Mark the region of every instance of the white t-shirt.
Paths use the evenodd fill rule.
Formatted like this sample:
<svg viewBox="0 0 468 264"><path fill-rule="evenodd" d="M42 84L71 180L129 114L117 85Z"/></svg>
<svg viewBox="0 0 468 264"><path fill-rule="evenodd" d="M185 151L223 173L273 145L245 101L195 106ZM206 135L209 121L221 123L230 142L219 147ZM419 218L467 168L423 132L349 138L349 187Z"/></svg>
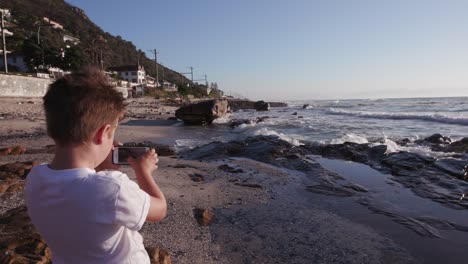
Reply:
<svg viewBox="0 0 468 264"><path fill-rule="evenodd" d="M54 170L49 168L47 163L33 167L26 180L26 204L28 208L28 213L35 227L51 248L52 254L52 260L54 264L68 263L150 263L149 257L143 245L143 240L138 231L143 225L149 210L150 198L148 194L140 189L138 185L124 174L118 171L97 171L85 168L62 170Z"/></svg>

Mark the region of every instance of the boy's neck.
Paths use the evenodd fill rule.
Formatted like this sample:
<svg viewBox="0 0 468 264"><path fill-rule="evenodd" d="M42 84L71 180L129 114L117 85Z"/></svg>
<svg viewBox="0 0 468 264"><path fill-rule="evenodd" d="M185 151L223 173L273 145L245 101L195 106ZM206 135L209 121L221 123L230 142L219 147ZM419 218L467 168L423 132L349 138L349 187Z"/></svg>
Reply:
<svg viewBox="0 0 468 264"><path fill-rule="evenodd" d="M94 153L91 147L84 145L62 146L56 145L55 155L52 161L49 166L53 169L58 170L72 169L81 168L87 168L94 169L96 166L94 157Z"/></svg>

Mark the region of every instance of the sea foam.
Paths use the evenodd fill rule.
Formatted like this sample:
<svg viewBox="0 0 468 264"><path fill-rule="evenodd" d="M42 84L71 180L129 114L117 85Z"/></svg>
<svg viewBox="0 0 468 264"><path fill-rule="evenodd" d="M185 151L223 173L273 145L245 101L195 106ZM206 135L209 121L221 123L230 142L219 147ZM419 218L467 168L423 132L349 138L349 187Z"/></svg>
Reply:
<svg viewBox="0 0 468 264"><path fill-rule="evenodd" d="M325 114L337 115L352 116L366 118L386 119L395 120L419 120L433 122L448 124L452 124L468 126L468 118L462 117L451 117L440 114L421 114L399 113L373 112L355 111L349 111L338 109L330 108L332 109L327 110Z"/></svg>

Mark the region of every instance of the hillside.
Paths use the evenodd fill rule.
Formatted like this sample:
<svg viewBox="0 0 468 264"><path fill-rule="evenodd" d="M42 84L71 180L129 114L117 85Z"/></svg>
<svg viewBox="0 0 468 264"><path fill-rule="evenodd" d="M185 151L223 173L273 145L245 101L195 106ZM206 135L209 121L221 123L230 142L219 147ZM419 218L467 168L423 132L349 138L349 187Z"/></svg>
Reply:
<svg viewBox="0 0 468 264"><path fill-rule="evenodd" d="M24 54L30 67L36 67L44 62L45 64L60 67L64 69L71 70L90 64L99 66L102 62L104 68L128 64L136 64L138 60L145 68L148 74L152 76L156 75L154 62L146 57L143 51L137 49L133 43L104 31L87 17L84 11L61 0L2 0L0 4L0 9L10 9L12 18L8 25L15 36L8 37L7 44L8 49ZM159 64L158 70L160 78L164 75L164 79L181 86L190 81L184 76ZM63 35L69 35L80 39L80 44L66 46L63 41ZM63 25L63 29L55 29L46 25L43 16ZM65 50L64 56L60 56L61 48ZM40 38L38 45L38 30Z"/></svg>

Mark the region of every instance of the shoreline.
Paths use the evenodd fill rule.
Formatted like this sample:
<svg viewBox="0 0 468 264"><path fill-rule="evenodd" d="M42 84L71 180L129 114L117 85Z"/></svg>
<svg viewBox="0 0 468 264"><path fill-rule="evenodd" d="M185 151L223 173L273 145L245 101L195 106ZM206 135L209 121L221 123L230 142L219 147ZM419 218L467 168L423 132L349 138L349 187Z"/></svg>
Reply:
<svg viewBox="0 0 468 264"><path fill-rule="evenodd" d="M411 222L404 211L392 210L380 205L374 208L372 203L365 205L362 201L366 199L372 202L375 197L372 188L366 192L353 191L343 196L337 195L337 189L329 189L327 195L322 188L319 193L315 192L315 186L327 184L348 184L345 170L356 171L353 165L347 166L347 161L342 161L344 169L335 164L325 169L318 159L311 156L303 160L285 156L271 157L274 164L267 164L271 153L266 152L264 160L256 160L247 156L227 156L212 149L213 153L207 157L190 158L178 156L160 156L160 166L154 176L167 198L169 210L168 217L160 223L151 224L146 223L141 231L146 246L163 248L168 251L174 263L375 263L437 263L443 260L452 263L467 256L462 249L446 245L450 235L457 234L459 243L466 242L466 232L450 230L437 230L443 238L433 238L418 234L391 217L390 212ZM134 100L129 106L131 115L146 117L142 119L131 117L124 120L117 130L116 138L124 142L140 142L147 141L169 145L182 135L188 135L195 130L168 119L176 107L164 106L152 99ZM41 120L40 104L25 104L32 114L26 117L0 119L0 135L3 139L0 148L20 144L33 151L20 155L0 156L0 165L18 161L36 160L45 163L53 157L46 151L46 146L54 143L45 135L43 117ZM0 194L0 216L8 209L20 206L22 202L22 191L11 194ZM198 208L205 208L214 211L215 221L209 226L200 226L193 211ZM13 102L3 108L12 107L11 112L22 111L24 104L19 105ZM134 180L134 174L127 166L121 170ZM436 245L440 251L423 252ZM292 167L281 167L285 163Z"/></svg>

